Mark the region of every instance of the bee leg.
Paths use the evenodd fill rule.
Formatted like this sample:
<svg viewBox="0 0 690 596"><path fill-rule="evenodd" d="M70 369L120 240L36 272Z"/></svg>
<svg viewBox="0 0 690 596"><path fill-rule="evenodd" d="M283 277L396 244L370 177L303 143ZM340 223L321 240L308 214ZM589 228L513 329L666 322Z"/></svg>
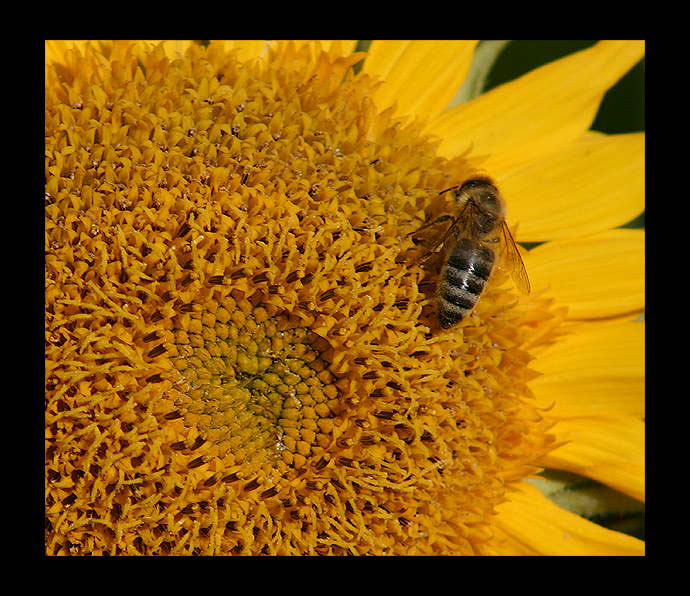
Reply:
<svg viewBox="0 0 690 596"><path fill-rule="evenodd" d="M434 225L438 225L438 224L452 219L452 216L447 214L438 217L430 222L426 222L418 228L407 234L406 233L406 238L412 236L413 243L415 240L414 235L415 235L424 230Z"/></svg>
<svg viewBox="0 0 690 596"><path fill-rule="evenodd" d="M442 259L444 255L443 251L433 251L427 251L425 254L421 255L418 261L425 268L430 270L434 270L438 269Z"/></svg>

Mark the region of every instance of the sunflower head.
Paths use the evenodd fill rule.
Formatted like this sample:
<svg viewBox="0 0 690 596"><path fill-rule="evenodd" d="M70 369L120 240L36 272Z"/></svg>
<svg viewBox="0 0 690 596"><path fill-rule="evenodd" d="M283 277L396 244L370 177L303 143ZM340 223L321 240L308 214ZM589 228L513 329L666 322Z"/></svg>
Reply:
<svg viewBox="0 0 690 596"><path fill-rule="evenodd" d="M530 400L530 346L552 341L563 314L541 296L519 299L499 266L473 314L448 331L438 328L434 292L423 282L430 276L405 256L414 226L449 209L453 199L438 192L461 182L478 170L468 157L444 159L416 122L403 123L390 109L380 112L371 98L377 80L351 69L362 55L280 43L263 59L248 60L220 45L190 45L185 54L169 59L162 45L143 51L139 44L114 43L69 50L46 72L46 547L49 554L418 554L481 552L491 538L490 521L510 482L534 472L536 459L554 445L547 426Z"/></svg>

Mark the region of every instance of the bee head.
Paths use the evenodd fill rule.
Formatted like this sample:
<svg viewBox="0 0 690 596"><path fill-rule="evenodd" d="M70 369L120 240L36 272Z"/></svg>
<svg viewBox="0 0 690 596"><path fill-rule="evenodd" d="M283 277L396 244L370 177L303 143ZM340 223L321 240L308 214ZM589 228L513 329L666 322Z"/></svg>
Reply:
<svg viewBox="0 0 690 596"><path fill-rule="evenodd" d="M491 212L499 216L502 208L502 203L499 197L497 188L493 185L489 179L479 178L468 180L462 184L457 192L456 197L474 202L482 211Z"/></svg>
<svg viewBox="0 0 690 596"><path fill-rule="evenodd" d="M453 189L459 209L470 207L475 210L474 223L479 234L488 234L501 222L504 215L504 205L496 187L488 178L477 177L469 180L460 185L441 191L445 193Z"/></svg>

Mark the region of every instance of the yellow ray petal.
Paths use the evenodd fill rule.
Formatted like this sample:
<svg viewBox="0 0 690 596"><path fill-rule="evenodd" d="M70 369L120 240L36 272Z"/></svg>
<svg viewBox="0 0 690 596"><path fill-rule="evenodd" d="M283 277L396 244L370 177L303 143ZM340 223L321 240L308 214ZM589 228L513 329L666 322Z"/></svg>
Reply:
<svg viewBox="0 0 690 596"><path fill-rule="evenodd" d="M554 241L543 244L523 255L534 290L547 287L550 294L560 303L569 306L568 319L592 319L622 315L633 312L642 312L644 305L645 235L644 230L616 229L582 238Z"/></svg>
<svg viewBox="0 0 690 596"><path fill-rule="evenodd" d="M596 555L645 555L645 542L624 534L609 530L562 509L551 502L535 487L523 481L517 490L510 493L508 501L498 506L495 524L498 530L496 540L498 554Z"/></svg>
<svg viewBox="0 0 690 596"><path fill-rule="evenodd" d="M639 215L645 208L644 186L645 182L645 133L613 135L587 132L576 141L549 157L512 170L496 177L502 192L509 204L511 222L519 222L520 241L532 242L574 237L596 233L622 225Z"/></svg>
<svg viewBox="0 0 690 596"><path fill-rule="evenodd" d="M574 333L566 337L537 356L531 367L544 374L530 382L530 386L540 406L547 407L555 402L555 406L549 411L549 415L560 419L574 417L627 415L642 419L645 414L644 385L645 381L645 322L626 322L608 325L595 323L578 325Z"/></svg>
<svg viewBox="0 0 690 596"><path fill-rule="evenodd" d="M441 41L410 41L376 40L371 43L363 68L364 73L376 76L387 82L375 91L374 98L379 112L397 102L396 115L409 115L429 119L440 113L451 101L461 86L469 70L477 40Z"/></svg>
<svg viewBox="0 0 690 596"><path fill-rule="evenodd" d="M538 68L515 80L495 88L471 101L454 107L443 113L429 125L426 131L443 139L438 151L445 156L457 156L471 147L473 155L490 157L481 165L489 171L499 171L537 160L568 144L589 128L605 92L627 72L644 54L644 41L606 41Z"/></svg>
<svg viewBox="0 0 690 596"><path fill-rule="evenodd" d="M591 478L644 502L645 498L645 424L639 418L630 416L618 416L614 417L593 417L569 418L558 422L553 431L559 441L569 441L540 459L540 465L572 472Z"/></svg>

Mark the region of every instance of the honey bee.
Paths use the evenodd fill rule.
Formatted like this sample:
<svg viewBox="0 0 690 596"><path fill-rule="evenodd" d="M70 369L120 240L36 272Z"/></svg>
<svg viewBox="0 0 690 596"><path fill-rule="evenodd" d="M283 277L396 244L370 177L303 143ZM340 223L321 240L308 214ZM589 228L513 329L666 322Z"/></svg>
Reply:
<svg viewBox="0 0 690 596"><path fill-rule="evenodd" d="M505 263L518 289L525 294L530 293L530 282L523 262L505 220L506 208L497 188L489 178L477 177L445 190L439 194L451 191L455 193L455 216L444 215L426 224L409 234L417 245L423 242L430 248L423 257L424 261L434 256L443 258L437 292L437 311L440 327L447 329L457 324L473 310L486 286L495 264L497 255L496 248L501 247Z"/></svg>

